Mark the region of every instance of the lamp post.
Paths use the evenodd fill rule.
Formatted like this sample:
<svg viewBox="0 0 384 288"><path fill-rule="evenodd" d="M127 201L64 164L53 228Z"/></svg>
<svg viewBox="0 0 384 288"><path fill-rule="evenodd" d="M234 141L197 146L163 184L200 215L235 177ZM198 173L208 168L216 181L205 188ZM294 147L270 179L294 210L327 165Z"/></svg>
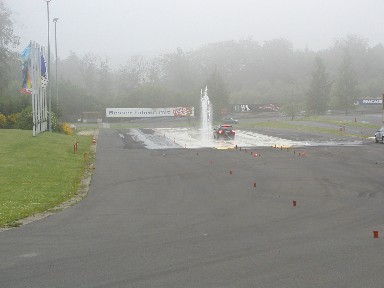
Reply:
<svg viewBox="0 0 384 288"><path fill-rule="evenodd" d="M48 27L48 67L47 71L48 77L47 89L48 93L48 105L49 105L48 109L49 117L48 115L48 120L49 132L52 132L52 124L51 117L52 119L51 106L51 94L50 75L50 26L49 7L49 2L50 4L51 0L44 0L47 4L47 9Z"/></svg>
<svg viewBox="0 0 384 288"><path fill-rule="evenodd" d="M59 105L58 88L58 64L57 47L57 40L56 25L59 18L54 18L53 21L55 25L55 60L55 70L56 78L55 76L56 82L56 103L57 107L56 111L58 114L59 110Z"/></svg>

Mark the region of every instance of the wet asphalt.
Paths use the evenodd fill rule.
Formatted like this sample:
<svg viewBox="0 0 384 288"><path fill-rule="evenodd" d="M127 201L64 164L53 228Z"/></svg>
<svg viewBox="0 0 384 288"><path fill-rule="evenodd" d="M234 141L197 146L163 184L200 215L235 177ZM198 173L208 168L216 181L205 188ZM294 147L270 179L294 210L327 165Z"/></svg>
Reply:
<svg viewBox="0 0 384 288"><path fill-rule="evenodd" d="M119 136L126 130L101 129L98 139L96 167L87 197L76 205L42 220L0 233L0 287L293 287L384 287L384 145L371 142L351 147L336 146L332 147L278 148L271 147L221 150L211 149L178 149L148 150L132 138ZM379 239L373 238L373 231L379 231Z"/></svg>

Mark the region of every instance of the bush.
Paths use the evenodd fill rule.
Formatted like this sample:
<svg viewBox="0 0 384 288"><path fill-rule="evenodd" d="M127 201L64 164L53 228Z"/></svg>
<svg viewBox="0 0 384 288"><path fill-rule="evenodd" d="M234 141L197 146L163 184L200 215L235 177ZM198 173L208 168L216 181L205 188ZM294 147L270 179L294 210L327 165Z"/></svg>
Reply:
<svg viewBox="0 0 384 288"><path fill-rule="evenodd" d="M25 130L33 130L33 122L32 107L30 106L24 109L19 113L12 114L6 117L0 113L0 128L15 128ZM64 123L60 124L56 114L52 112L51 123L52 127L52 131L56 132L60 132L69 135L73 134L73 131L68 123ZM4 121L1 116L5 117Z"/></svg>
<svg viewBox="0 0 384 288"><path fill-rule="evenodd" d="M57 114L56 114L52 112L51 125L52 123L52 131L66 134L67 135L71 135L73 134L73 130L70 124L66 122L62 123L60 123L58 118Z"/></svg>
<svg viewBox="0 0 384 288"><path fill-rule="evenodd" d="M58 118L56 114L52 112L51 123L52 131L59 132L64 132L60 129L62 129L61 124L59 122Z"/></svg>
<svg viewBox="0 0 384 288"><path fill-rule="evenodd" d="M16 124L18 120L19 116L20 118L20 113L13 113L15 114L8 115L7 118L7 128L13 129L11 128L16 128Z"/></svg>
<svg viewBox="0 0 384 288"><path fill-rule="evenodd" d="M24 108L21 112L19 117L17 118L16 127L14 127L20 129L25 130L31 130L33 129L33 125L32 108L31 106Z"/></svg>
<svg viewBox="0 0 384 288"><path fill-rule="evenodd" d="M59 124L60 127L59 132L62 132L66 134L67 135L71 135L73 134L73 130L70 124L66 122Z"/></svg>
<svg viewBox="0 0 384 288"><path fill-rule="evenodd" d="M6 128L7 126L7 120L6 116L1 113L0 114L0 128Z"/></svg>

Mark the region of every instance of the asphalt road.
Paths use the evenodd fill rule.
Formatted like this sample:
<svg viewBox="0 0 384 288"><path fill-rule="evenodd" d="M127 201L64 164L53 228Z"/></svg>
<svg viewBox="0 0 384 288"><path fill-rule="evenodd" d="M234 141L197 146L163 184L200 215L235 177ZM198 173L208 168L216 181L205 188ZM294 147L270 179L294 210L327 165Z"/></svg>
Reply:
<svg viewBox="0 0 384 288"><path fill-rule="evenodd" d="M248 150L183 149L149 150L126 138L119 137L120 131L104 129L99 133L96 166L88 196L76 205L42 220L0 233L0 287L167 287L371 287L384 287L384 145L371 143L353 147L312 147L293 149L264 148ZM373 239L373 230L378 230L381 238Z"/></svg>

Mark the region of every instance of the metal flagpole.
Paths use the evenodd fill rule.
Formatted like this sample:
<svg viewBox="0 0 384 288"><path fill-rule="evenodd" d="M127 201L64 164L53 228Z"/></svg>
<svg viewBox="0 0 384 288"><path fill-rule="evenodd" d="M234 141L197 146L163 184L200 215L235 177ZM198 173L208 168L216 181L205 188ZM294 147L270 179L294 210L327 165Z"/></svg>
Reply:
<svg viewBox="0 0 384 288"><path fill-rule="evenodd" d="M51 101L51 94L50 75L50 31L49 27L50 27L49 7L49 2L52 0L45 0L47 4L47 8L48 26L48 46L47 44L48 50L48 66L47 70L48 80L47 86L48 96L48 106L49 106L48 111L49 117L48 115L48 120L49 132L52 132L52 120Z"/></svg>
<svg viewBox="0 0 384 288"><path fill-rule="evenodd" d="M37 85L36 77L36 73L35 52L35 48L36 44L35 42L31 42L30 55L30 70L31 88L32 114L33 124L33 128L32 133L33 131L33 136L37 136L36 122L37 124L36 109L37 109L36 105L36 101L37 95L36 97L36 92L38 88L36 85Z"/></svg>
<svg viewBox="0 0 384 288"><path fill-rule="evenodd" d="M37 45L36 61L37 66L38 84L38 108L37 112L38 118L38 133L40 133L43 131L42 126L42 92L41 73L41 46L39 45Z"/></svg>
<svg viewBox="0 0 384 288"><path fill-rule="evenodd" d="M44 126L43 131L47 131L48 129L48 116L47 101L46 86L43 90L42 88L43 100L43 109L44 113L43 114L44 122ZM45 48L42 48L42 54L44 57L45 60L47 55Z"/></svg>
<svg viewBox="0 0 384 288"><path fill-rule="evenodd" d="M57 46L57 29L56 31L57 21L60 19L58 18L54 18L53 21L55 25L54 28L55 26L55 67L56 73L55 77L56 83L55 82L56 88L56 107L57 105L56 113L59 113L59 105L58 88L58 71Z"/></svg>
<svg viewBox="0 0 384 288"><path fill-rule="evenodd" d="M40 55L40 45L36 43L35 48L35 57L36 77L35 82L36 80L36 86L35 90L36 96L36 134L38 134L41 132L40 121L40 96L41 84L41 80Z"/></svg>

